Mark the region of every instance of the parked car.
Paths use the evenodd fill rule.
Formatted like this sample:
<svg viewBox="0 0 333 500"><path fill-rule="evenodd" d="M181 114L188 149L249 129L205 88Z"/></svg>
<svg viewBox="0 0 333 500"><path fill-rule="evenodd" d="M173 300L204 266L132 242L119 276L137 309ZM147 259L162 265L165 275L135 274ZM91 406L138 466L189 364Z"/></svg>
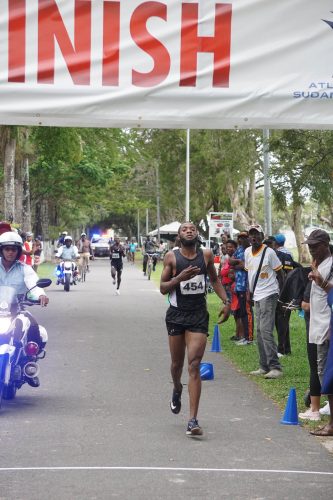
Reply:
<svg viewBox="0 0 333 500"><path fill-rule="evenodd" d="M109 244L108 239L104 238L99 238L101 239L95 240L92 243L92 247L94 252L94 256L101 257L109 256Z"/></svg>

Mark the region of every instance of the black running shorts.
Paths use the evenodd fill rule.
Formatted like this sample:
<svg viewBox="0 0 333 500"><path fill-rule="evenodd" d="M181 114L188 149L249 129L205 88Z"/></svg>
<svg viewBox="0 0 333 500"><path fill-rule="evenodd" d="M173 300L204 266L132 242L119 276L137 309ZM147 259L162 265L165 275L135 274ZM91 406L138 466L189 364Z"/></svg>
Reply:
<svg viewBox="0 0 333 500"><path fill-rule="evenodd" d="M186 330L199 333L205 334L208 336L209 313L206 309L201 308L197 310L189 311L184 311L174 307L170 306L166 314L166 323L168 335L175 336L184 334Z"/></svg>
<svg viewBox="0 0 333 500"><path fill-rule="evenodd" d="M113 267L117 270L115 271L122 271L123 267L123 263L118 261L119 260L111 260L111 267Z"/></svg>

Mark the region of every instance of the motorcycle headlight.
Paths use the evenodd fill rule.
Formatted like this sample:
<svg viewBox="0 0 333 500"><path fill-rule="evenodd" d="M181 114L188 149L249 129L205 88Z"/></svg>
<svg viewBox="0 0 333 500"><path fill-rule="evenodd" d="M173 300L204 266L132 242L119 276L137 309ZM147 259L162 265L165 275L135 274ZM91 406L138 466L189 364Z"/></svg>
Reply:
<svg viewBox="0 0 333 500"><path fill-rule="evenodd" d="M6 333L8 331L9 327L11 324L11 318L7 317L8 318L0 318L0 333Z"/></svg>

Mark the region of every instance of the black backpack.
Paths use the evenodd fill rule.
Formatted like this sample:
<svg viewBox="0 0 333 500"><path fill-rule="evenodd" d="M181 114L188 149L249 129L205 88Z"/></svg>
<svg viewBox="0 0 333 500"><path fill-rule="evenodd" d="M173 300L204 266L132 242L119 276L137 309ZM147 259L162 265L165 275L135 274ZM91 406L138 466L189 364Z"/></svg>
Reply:
<svg viewBox="0 0 333 500"><path fill-rule="evenodd" d="M308 282L308 275L311 270L311 267L304 267L300 265L294 269L286 274L285 280L282 287L280 292L278 301L284 309L292 310L301 309L301 303L303 299L304 292Z"/></svg>

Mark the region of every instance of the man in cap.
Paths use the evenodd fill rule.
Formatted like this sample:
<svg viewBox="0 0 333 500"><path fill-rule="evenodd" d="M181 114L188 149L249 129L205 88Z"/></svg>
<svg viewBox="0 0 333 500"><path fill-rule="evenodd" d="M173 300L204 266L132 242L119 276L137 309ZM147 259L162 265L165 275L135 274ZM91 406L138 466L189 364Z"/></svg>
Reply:
<svg viewBox="0 0 333 500"><path fill-rule="evenodd" d="M245 250L245 263L244 267L248 272L249 291L253 296L256 318L257 340L259 355L259 369L251 372L252 375L262 375L268 379L275 379L282 376L282 371L278 356L277 347L273 334L276 308L279 292L279 284L278 279L282 281L282 265L274 250L263 244L264 236L262 226L255 224L249 227L249 239L251 246Z"/></svg>
<svg viewBox="0 0 333 500"><path fill-rule="evenodd" d="M317 357L318 373L319 379L322 385L329 347L329 336L330 330L331 310L327 302L327 294L333 287L333 259L329 248L330 238L327 232L320 229L315 229L309 236L303 244L307 244L312 258L312 270L309 274L309 278L312 282L310 297L310 314L309 337L309 342L317 345ZM333 394L328 395L331 415L329 423L321 428L311 431L311 434L322 436L333 436Z"/></svg>

